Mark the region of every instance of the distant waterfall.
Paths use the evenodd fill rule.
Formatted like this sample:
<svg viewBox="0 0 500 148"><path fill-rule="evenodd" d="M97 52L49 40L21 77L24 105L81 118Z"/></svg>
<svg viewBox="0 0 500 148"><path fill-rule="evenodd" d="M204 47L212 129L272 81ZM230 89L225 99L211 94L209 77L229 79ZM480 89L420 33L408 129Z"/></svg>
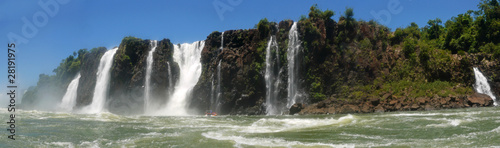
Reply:
<svg viewBox="0 0 500 148"><path fill-rule="evenodd" d="M273 115L280 114L281 112L281 107L278 106L278 97L279 91L278 89L281 82L280 83L279 72L279 50L275 35L271 37L268 42L268 44L266 50L266 69L265 73L266 93L266 111L267 115ZM272 50L274 50L276 54L274 58L273 59Z"/></svg>
<svg viewBox="0 0 500 148"><path fill-rule="evenodd" d="M289 32L289 37L287 53L288 69L288 95L287 108L289 108L298 101L297 98L300 97L299 88L298 76L299 70L299 66L300 64L298 60L299 58L298 56L300 52L301 48L301 42L299 39L299 35L297 26L297 22L294 22Z"/></svg>
<svg viewBox="0 0 500 148"><path fill-rule="evenodd" d="M79 82L81 76L79 72L76 77L71 81L67 88L67 90L60 104L59 103L59 107L65 111L71 111L75 105L76 103L77 94L77 90Z"/></svg>
<svg viewBox="0 0 500 148"><path fill-rule="evenodd" d="M114 49L108 51L101 57L97 73L96 84L94 91L92 103L86 107L82 108L82 111L88 113L97 113L101 112L104 108L105 103L108 93L110 77L110 73L113 62L114 56L118 48L114 48Z"/></svg>
<svg viewBox="0 0 500 148"><path fill-rule="evenodd" d="M151 40L150 43L150 50L147 57L147 64L145 80L144 101L144 112L146 113L150 112L151 104L150 105L151 101L151 76L153 64L153 54L157 47L157 45L158 45L156 40Z"/></svg>
<svg viewBox="0 0 500 148"><path fill-rule="evenodd" d="M169 115L188 115L187 106L189 95L193 87L197 84L198 80L201 75L201 71L202 66L200 61L201 57L201 52L205 45L205 41L199 41L189 44L185 43L178 46L174 46L174 52L173 57L175 62L179 64L180 73L179 82L175 84L175 89L168 102L165 109L158 114Z"/></svg>
<svg viewBox="0 0 500 148"><path fill-rule="evenodd" d="M491 90L490 86L487 81L487 78L481 73L477 67L475 67L473 68L474 72L476 81L474 86L477 92L483 94L485 94L489 96L493 99L494 103L495 106L499 105L497 103L496 97L493 94Z"/></svg>

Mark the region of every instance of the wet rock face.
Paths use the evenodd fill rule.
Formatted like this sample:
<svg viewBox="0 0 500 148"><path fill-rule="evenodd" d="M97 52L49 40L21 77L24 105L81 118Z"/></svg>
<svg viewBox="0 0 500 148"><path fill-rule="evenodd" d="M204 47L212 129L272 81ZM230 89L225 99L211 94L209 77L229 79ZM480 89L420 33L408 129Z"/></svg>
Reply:
<svg viewBox="0 0 500 148"><path fill-rule="evenodd" d="M223 50L220 50L221 45L222 33L218 32L214 32L207 37L201 57L202 67L202 74L197 84L194 89L190 107L199 109L199 113L205 110L216 110L214 107L215 99L212 95L212 81L217 86L217 67L220 61L221 69L221 80L220 84L221 88L220 107L220 114L261 114L265 113L263 106L265 99L265 82L264 78L265 68L265 51L269 38L272 33L276 33L277 29L272 27L271 34L262 35L257 29L243 30L230 30L224 32ZM280 23L280 26L291 26L291 23Z"/></svg>
<svg viewBox="0 0 500 148"><path fill-rule="evenodd" d="M289 114L292 115L293 115L300 112L303 108L304 110L304 105L301 103L297 103L293 105L292 105L289 110Z"/></svg>
<svg viewBox="0 0 500 148"><path fill-rule="evenodd" d="M468 97L467 98L467 102L470 106L475 107L480 107L491 106L493 104L493 100L488 95L476 93Z"/></svg>
<svg viewBox="0 0 500 148"><path fill-rule="evenodd" d="M147 64L146 60L147 60L148 53L151 49L149 40L144 40L136 38L130 38L126 37L122 42L114 58L114 61L111 72L111 78L107 103L108 103L108 111L125 114L139 113L143 111L144 103L144 89ZM151 75L151 86L152 98L160 103L164 103L168 100L166 91L169 89L168 68L167 62L169 62L175 80L178 80L179 69L178 64L174 62L172 57L173 51L173 46L169 39L165 39L158 42L158 46L153 54L153 67Z"/></svg>
<svg viewBox="0 0 500 148"><path fill-rule="evenodd" d="M82 107L91 104L94 90L95 89L96 81L96 75L100 60L102 56L107 50L104 48L99 48L101 49L96 52L92 52L88 54L86 54L82 61L84 61L82 63L80 72L81 76L80 78L78 87L77 92L76 108Z"/></svg>
<svg viewBox="0 0 500 148"><path fill-rule="evenodd" d="M264 40L260 38L257 30L232 30L224 32L224 49L220 51L221 41L221 33L216 32L208 36L202 54L202 74L198 83L195 87L192 100L190 106L200 109L200 111L204 109L219 110L219 114L255 114L255 110L249 112L248 108L258 108L256 112L261 113L260 108L265 95L265 86L263 72L261 66L264 61L261 56L261 51L257 51L257 48L261 48L258 43ZM212 97L212 83L217 84L217 67L220 61L221 74L220 86L221 94L219 108L215 108L216 98Z"/></svg>

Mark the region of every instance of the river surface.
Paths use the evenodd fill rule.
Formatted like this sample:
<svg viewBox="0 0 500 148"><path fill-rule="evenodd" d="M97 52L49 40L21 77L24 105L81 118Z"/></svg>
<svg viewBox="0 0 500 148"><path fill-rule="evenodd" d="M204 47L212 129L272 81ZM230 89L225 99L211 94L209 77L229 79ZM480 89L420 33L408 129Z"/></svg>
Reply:
<svg viewBox="0 0 500 148"><path fill-rule="evenodd" d="M7 138L8 134L4 128L0 142L0 147L134 147L380 147L397 147L401 146L424 147L477 147L500 146L500 107L489 107L487 108L475 108L431 111L360 114L289 116L219 116L215 117L193 116L174 117L170 116L122 116L109 113L87 114L79 114L56 112L17 110L16 115L16 141ZM6 128L10 113L4 108L0 108L0 119Z"/></svg>

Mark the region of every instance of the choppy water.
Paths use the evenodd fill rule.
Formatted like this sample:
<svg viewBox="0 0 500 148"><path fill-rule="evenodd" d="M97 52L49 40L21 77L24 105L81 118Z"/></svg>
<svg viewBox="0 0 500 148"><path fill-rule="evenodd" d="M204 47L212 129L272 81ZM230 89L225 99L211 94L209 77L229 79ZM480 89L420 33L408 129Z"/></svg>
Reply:
<svg viewBox="0 0 500 148"><path fill-rule="evenodd" d="M15 141L7 139L7 131L1 132L0 147L31 147L35 146L52 147L147 147L345 147L395 146L438 147L446 146L455 147L469 147L500 146L500 107L492 107L419 112L406 112L363 114L303 116L221 116L209 118L202 116L170 117L162 116L122 116L109 113L91 114L79 114L37 111L28 111L18 110L16 117L16 132L17 136ZM5 108L0 108L0 121L8 121L9 114ZM3 122L5 128L8 126Z"/></svg>

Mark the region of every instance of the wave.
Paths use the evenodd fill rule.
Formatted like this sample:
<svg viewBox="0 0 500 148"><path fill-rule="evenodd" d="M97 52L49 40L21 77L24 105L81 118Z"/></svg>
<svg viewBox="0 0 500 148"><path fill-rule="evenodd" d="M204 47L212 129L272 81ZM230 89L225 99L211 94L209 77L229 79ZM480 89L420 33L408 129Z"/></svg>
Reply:
<svg viewBox="0 0 500 148"><path fill-rule="evenodd" d="M267 133L287 131L292 130L296 130L310 128L324 126L333 125L337 124L337 125L341 126L349 123L355 119L355 117L349 114L348 115L341 117L338 119L328 118L330 119L310 119L292 118L286 119L266 118L260 119L252 124L252 125L241 131L247 133Z"/></svg>

